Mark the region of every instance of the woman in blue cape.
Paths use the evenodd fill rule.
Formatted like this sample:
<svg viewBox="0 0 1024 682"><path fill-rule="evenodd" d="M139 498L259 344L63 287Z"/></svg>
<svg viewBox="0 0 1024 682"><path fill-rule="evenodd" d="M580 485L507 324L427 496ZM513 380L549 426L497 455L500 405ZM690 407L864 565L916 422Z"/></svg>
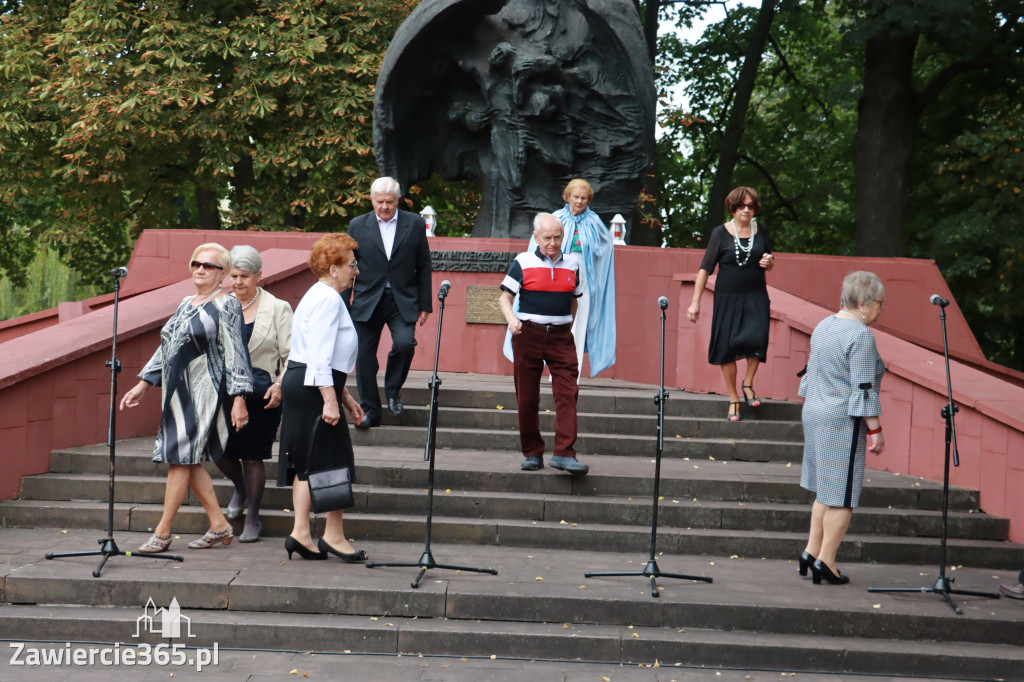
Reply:
<svg viewBox="0 0 1024 682"><path fill-rule="evenodd" d="M584 352L589 353L591 378L615 364L616 333L613 241L611 233L597 214L588 207L595 193L586 180L576 178L570 181L563 192L564 207L554 212L564 227L562 253L581 253L583 266L580 274L585 286L583 295L578 301L577 313L572 328L581 376ZM511 337L506 332L504 355L512 360ZM532 236L528 249L531 253L538 246ZM514 307L518 309L518 297Z"/></svg>

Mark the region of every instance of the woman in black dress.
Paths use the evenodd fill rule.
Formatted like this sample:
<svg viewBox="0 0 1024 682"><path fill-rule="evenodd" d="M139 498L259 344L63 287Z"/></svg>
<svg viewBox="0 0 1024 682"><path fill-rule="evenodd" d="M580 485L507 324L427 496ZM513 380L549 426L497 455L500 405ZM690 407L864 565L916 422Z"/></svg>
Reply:
<svg viewBox="0 0 1024 682"><path fill-rule="evenodd" d="M746 359L746 375L741 387L744 399L751 408L761 406L753 387L754 378L760 364L766 360L770 319L765 273L774 267L771 240L766 226L752 219L761 206L757 191L748 187L738 187L728 194L725 204L726 211L733 216L732 220L714 229L696 278L693 301L687 311L688 319L696 324L700 315L700 300L710 276L718 265L720 269L715 287L708 363L721 366L730 401L727 419L739 422L741 398L736 385L738 359Z"/></svg>
<svg viewBox="0 0 1024 682"><path fill-rule="evenodd" d="M314 543L309 522L311 502L307 478L308 459L313 426L319 416L329 428L320 427L317 454L316 471L348 467L351 481L355 483L354 454L347 426L340 411L343 406L356 424L364 418L363 410L345 388L347 376L355 367L358 344L355 326L340 293L351 287L358 270L354 252L359 246L348 234L331 233L322 237L312 247L308 263L318 280L305 294L294 312L289 360L283 381L283 416L279 449L278 486L293 486L294 527L284 545L289 557L295 552L305 559L326 559L329 552L350 563L364 561L367 553L353 548L344 534L342 510L327 511L324 535Z"/></svg>
<svg viewBox="0 0 1024 682"><path fill-rule="evenodd" d="M246 518L239 541L245 543L258 541L261 530L259 511L266 480L265 460L270 459L281 418L281 379L287 364L290 344L292 313L291 305L258 286L262 273L262 260L257 250L249 245L238 245L231 250L232 266L229 275L234 295L241 307L243 319L243 339L247 346L249 360L254 382L254 392L245 400L250 422L243 430L230 434L224 455L217 463L218 467L234 484L235 490L225 514L228 519Z"/></svg>

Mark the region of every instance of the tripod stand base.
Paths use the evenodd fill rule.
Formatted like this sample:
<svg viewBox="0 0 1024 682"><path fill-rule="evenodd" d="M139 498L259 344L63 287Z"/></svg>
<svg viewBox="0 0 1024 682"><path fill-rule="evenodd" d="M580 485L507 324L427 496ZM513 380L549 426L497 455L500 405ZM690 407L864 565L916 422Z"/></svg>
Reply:
<svg viewBox="0 0 1024 682"><path fill-rule="evenodd" d="M892 588L868 587L867 592L915 593L934 593L942 597L954 611L957 615L962 615L962 609L954 603L949 594L957 594L999 599L1001 594L984 592L951 589L954 578L939 577L934 585L930 587Z"/></svg>
<svg viewBox="0 0 1024 682"><path fill-rule="evenodd" d="M497 575L497 569L479 568L442 564L438 564L435 560L429 548L421 555L419 562L368 562L364 565L368 568L383 567L419 567L420 570L416 578L411 582L411 587L415 589L418 588L420 581L427 570L436 568L460 571L464 571Z"/></svg>
<svg viewBox="0 0 1024 682"><path fill-rule="evenodd" d="M695 581L701 581L709 583L713 583L713 578L709 577L682 574L666 573L661 572L655 559L651 558L642 571L616 572L586 572L584 577L629 576L641 576L649 578L651 582L652 597L658 598L659 596L656 579L661 577L690 580Z"/></svg>
<svg viewBox="0 0 1024 682"><path fill-rule="evenodd" d="M68 553L48 553L44 555L47 560L65 557L96 556L101 556L102 558L98 566L92 573L93 577L99 577L108 559L113 556L121 556L169 560L183 562L184 557L180 555L172 555L137 553L120 551L112 537L98 539L98 543L102 546L100 550Z"/></svg>

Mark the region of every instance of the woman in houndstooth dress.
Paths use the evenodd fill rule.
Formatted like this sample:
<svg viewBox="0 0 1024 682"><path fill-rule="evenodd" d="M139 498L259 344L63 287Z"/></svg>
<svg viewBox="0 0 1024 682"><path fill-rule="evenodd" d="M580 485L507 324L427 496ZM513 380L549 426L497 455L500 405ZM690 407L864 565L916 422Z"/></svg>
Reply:
<svg viewBox="0 0 1024 682"><path fill-rule="evenodd" d="M885 367L876 349L874 336L867 326L876 321L884 307L886 292L884 285L874 273L860 271L851 273L843 280L840 311L820 322L812 334L809 361L799 387L799 395L805 399L802 414L805 442L801 479L801 486L817 495L812 508L808 545L799 560L800 574L805 576L809 567L817 585L823 576L831 584L844 584L850 580L836 569L836 553L858 503L863 481L866 451L881 455L885 444L879 417L881 413L879 390Z"/></svg>

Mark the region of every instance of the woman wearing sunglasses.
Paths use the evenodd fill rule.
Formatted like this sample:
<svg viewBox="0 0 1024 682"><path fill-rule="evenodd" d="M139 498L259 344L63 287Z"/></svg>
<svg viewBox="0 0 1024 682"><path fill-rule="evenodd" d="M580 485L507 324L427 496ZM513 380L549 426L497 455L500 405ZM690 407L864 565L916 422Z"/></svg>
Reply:
<svg viewBox="0 0 1024 682"><path fill-rule="evenodd" d="M231 267L230 253L219 244L207 243L195 248L190 266L196 293L185 298L162 329L160 346L139 374L140 380L121 400L120 409L137 407L150 386L161 386L162 409L153 460L169 466L162 515L152 537L136 551L144 553L166 552L171 543L171 524L189 489L193 490L209 518L209 529L204 536L189 543L191 549L206 549L218 543L229 545L233 538L232 528L219 507L210 476L201 463L207 460L218 461L223 455L230 427L237 431L246 426L248 419L245 398L253 389L253 381L243 338L241 304L221 288L222 277Z"/></svg>
<svg viewBox="0 0 1024 682"><path fill-rule="evenodd" d="M696 278L693 300L687 311L687 318L696 324L700 315L700 301L708 279L718 265L720 269L715 285L708 362L721 367L730 401L727 419L734 422L740 421L741 394L737 389L737 360L746 359L745 376L741 385L742 399L751 407L760 407L753 385L758 366L766 360L769 334L769 302L765 274L775 266L767 226L752 219L762 206L757 191L748 187L738 187L730 192L725 202L726 211L733 217L729 222L714 228Z"/></svg>

